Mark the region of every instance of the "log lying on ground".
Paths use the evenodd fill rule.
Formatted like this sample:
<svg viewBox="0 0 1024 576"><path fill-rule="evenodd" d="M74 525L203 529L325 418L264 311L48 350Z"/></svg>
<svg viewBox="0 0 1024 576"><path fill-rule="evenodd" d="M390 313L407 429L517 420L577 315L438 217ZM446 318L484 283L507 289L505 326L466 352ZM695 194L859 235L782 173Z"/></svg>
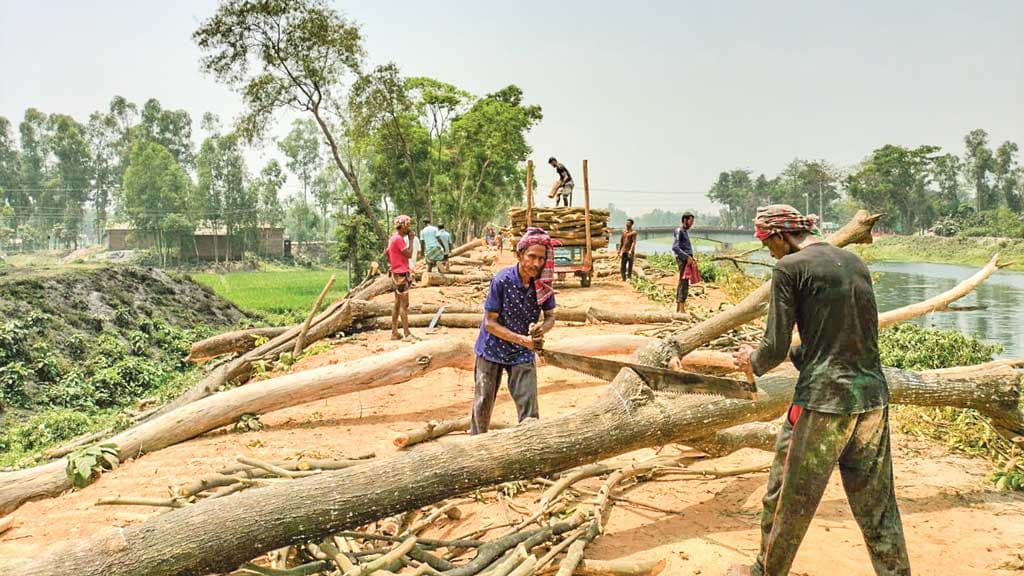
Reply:
<svg viewBox="0 0 1024 576"><path fill-rule="evenodd" d="M217 335L195 343L191 347L190 353L186 360L193 362L202 362L226 354L249 350L256 348L256 342L261 339L271 340L289 330L289 327L271 327L269 328L254 328L235 331Z"/></svg>
<svg viewBox="0 0 1024 576"><path fill-rule="evenodd" d="M402 382L443 367L455 367L471 371L474 358L472 342L449 339L427 341L363 359L287 375L234 388L180 407L118 434L103 443L116 443L122 460L167 447L231 423L243 414L259 414L320 399ZM0 472L0 514L11 512L26 501L58 495L72 487L65 473L67 459L61 459L41 466L9 472ZM552 342L558 349L574 353L595 355L625 353L636 347L636 337L613 336L609 337L577 338Z"/></svg>
<svg viewBox="0 0 1024 576"><path fill-rule="evenodd" d="M260 414L287 407L356 391L403 382L432 370L447 367L471 369L473 358L472 345L461 341L435 340L401 348L393 352L372 356L356 361L296 373L239 387L193 402L118 434L106 441L117 445L121 459L125 460L175 444L232 423L244 413ZM65 472L66 458L45 465L29 469L0 473L0 513L8 513L28 500L57 495L72 487Z"/></svg>
<svg viewBox="0 0 1024 576"><path fill-rule="evenodd" d="M448 257L453 258L459 256L486 245L485 239L475 239L454 248Z"/></svg>
<svg viewBox="0 0 1024 576"><path fill-rule="evenodd" d="M438 286L468 285L473 284L486 284L490 282L493 277L491 274L455 274L425 273L423 276L422 287Z"/></svg>
<svg viewBox="0 0 1024 576"><path fill-rule="evenodd" d="M690 352L710 342L716 337L753 320L766 313L771 288L770 282L766 282L735 306L638 353L638 358L642 363L654 366L667 367L672 359L684 356ZM871 228L883 215L872 215L862 210L846 225L828 238L829 242L837 246L843 246L854 243L871 243Z"/></svg>
<svg viewBox="0 0 1024 576"><path fill-rule="evenodd" d="M3 572L53 576L63 575L104 576L200 574L228 571L266 551L305 542L489 485L556 472L641 448L679 442L699 446L698 439L741 423L778 417L792 399L794 373L768 375L758 381L763 394L755 401L666 394L653 391L627 368L609 385L609 392L580 411L558 418L527 423L511 429L468 438L454 445L433 445L338 472L329 472L231 496L231 500L209 500L161 515L140 524L73 543L30 560L0 562ZM976 408L1003 429L1024 435L1024 412L1020 405L1020 374L1004 364L919 373L886 369L894 402Z"/></svg>
<svg viewBox="0 0 1024 576"><path fill-rule="evenodd" d="M467 432L471 426L471 420L469 416L457 419L438 421L431 421L417 429L401 432L397 432L393 435L392 442L396 448L402 449L455 432ZM498 422L491 422L489 427L492 431L508 427L508 425Z"/></svg>
<svg viewBox="0 0 1024 576"><path fill-rule="evenodd" d="M247 379L251 374L255 361L276 359L280 354L291 350L302 326L293 326L283 333L240 357L209 372L201 381L181 395L158 410L154 415L164 414L179 407L212 394L226 384ZM350 300L368 300L392 290L392 280L386 275L382 274L375 277L369 278L358 287L349 293L346 299L336 301L315 317L306 336L307 345L337 332L341 326L347 326L352 321Z"/></svg>

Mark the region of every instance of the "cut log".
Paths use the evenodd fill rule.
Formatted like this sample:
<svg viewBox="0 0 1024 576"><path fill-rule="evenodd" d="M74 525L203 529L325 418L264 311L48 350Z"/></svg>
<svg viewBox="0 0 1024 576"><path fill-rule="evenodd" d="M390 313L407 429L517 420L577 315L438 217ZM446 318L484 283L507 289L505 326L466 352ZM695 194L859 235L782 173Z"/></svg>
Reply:
<svg viewBox="0 0 1024 576"><path fill-rule="evenodd" d="M393 436L392 442L396 448L402 449L455 432L465 432L469 430L471 425L471 417L465 417L453 420L432 421L417 429L403 432L396 432ZM495 430L509 427L504 423L492 422L488 428Z"/></svg>
<svg viewBox="0 0 1024 576"><path fill-rule="evenodd" d="M644 350L638 352L638 360L643 364L662 367L667 367L674 358L681 357L712 341L718 336L758 318L767 312L768 300L771 290L770 281L765 283L734 306L686 330ZM854 243L872 243L871 231L873 226L883 215L872 215L862 210L855 215L851 221L828 238L829 242L839 247Z"/></svg>
<svg viewBox="0 0 1024 576"><path fill-rule="evenodd" d="M337 472L329 472L220 499L208 500L162 514L142 523L51 549L38 557L22 561L0 560L0 572L45 575L107 576L201 574L228 571L269 550L296 545L496 483L553 473L641 448L676 442L688 443L737 424L780 416L791 400L796 377L792 373L764 376L759 382L762 393L757 401L664 394L651 390L631 371L625 368L609 386L609 392L583 410L558 418L527 423L508 430L470 437L455 445L426 445L417 450ZM1024 435L1024 410L1020 409L1020 375L1013 369L1001 364L921 373L886 369L894 402L976 408L999 426Z"/></svg>
<svg viewBox="0 0 1024 576"><path fill-rule="evenodd" d="M454 248L449 255L450 258L458 256L470 252L475 249L486 245L485 239L475 239Z"/></svg>
<svg viewBox="0 0 1024 576"><path fill-rule="evenodd" d="M471 369L474 357L471 345L460 341L436 340L401 348L393 352L370 356L360 360L306 371L254 383L193 402L116 435L106 442L116 444L122 461L166 447L232 423L244 413L260 414L287 407L360 390L403 382L432 370L444 367ZM65 472L66 458L39 467L0 473L0 513L11 512L26 501L59 494L72 487Z"/></svg>
<svg viewBox="0 0 1024 576"><path fill-rule="evenodd" d="M13 516L6 516L4 517L0 517L0 534L2 534L8 530L13 526Z"/></svg>
<svg viewBox="0 0 1024 576"><path fill-rule="evenodd" d="M455 328L478 328L482 320L482 314L478 313L473 314L457 313L450 314L446 311L437 322L436 326ZM354 331L379 330L391 330L391 316L382 316L357 321L353 325ZM408 318L409 326L420 328L429 326L433 318L434 314L409 314Z"/></svg>
<svg viewBox="0 0 1024 576"><path fill-rule="evenodd" d="M453 274L425 273L423 277L422 287L437 286L468 285L471 284L486 284L490 282L493 277L491 274Z"/></svg>
<svg viewBox="0 0 1024 576"><path fill-rule="evenodd" d="M186 359L191 362L202 362L222 355L242 352L250 350L256 347L256 342L261 339L270 340L286 332L289 327L271 327L269 328L254 328L235 331L217 335L195 343L191 347L190 354Z"/></svg>

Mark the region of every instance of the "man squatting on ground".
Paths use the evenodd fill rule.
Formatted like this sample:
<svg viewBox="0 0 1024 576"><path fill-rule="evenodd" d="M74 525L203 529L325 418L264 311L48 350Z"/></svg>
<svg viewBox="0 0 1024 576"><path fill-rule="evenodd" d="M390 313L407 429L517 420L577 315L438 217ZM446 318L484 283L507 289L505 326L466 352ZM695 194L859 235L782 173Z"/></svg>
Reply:
<svg viewBox="0 0 1024 576"><path fill-rule="evenodd" d="M754 223L757 236L777 260L773 271L769 315L764 338L756 352L745 346L734 355L738 368L763 375L789 357L799 373L792 404L778 436L761 518L762 536L760 551L753 567L734 566L728 573L733 576L786 576L837 463L852 512L861 529L876 574L880 576L910 576L910 570L903 530L895 495L888 418L889 391L879 357L877 309L869 269L855 254L823 242L818 236L814 217L805 217L789 205L773 205L759 209ZM790 349L794 323L798 328L802 344Z"/></svg>
<svg viewBox="0 0 1024 576"><path fill-rule="evenodd" d="M555 324L555 298L552 286L554 261L553 252L554 241L540 228L529 227L516 247L518 264L500 270L491 281L488 295L484 305L484 317L475 346L474 398L471 416L471 435L487 432L503 373L507 374L509 391L515 402L520 422L528 418L539 418L537 379L534 350L542 350L544 336ZM538 322L543 311L543 323Z"/></svg>
<svg viewBox="0 0 1024 576"><path fill-rule="evenodd" d="M690 239L688 233L694 222L694 216L691 212L687 211L681 215L681 226L675 230L672 250L677 262L679 273L676 296L677 312L681 313L685 311L686 300L688 299L690 284L700 282L700 275Z"/></svg>
<svg viewBox="0 0 1024 576"><path fill-rule="evenodd" d="M403 337L398 332L398 318L401 317L405 337L412 338L408 323L409 291L411 284L411 271L409 259L412 254L415 238L411 236L411 218L405 214L394 218L395 232L390 238L386 252L389 263L395 298L395 303L392 314L392 339L397 340ZM410 240L405 241L408 235Z"/></svg>

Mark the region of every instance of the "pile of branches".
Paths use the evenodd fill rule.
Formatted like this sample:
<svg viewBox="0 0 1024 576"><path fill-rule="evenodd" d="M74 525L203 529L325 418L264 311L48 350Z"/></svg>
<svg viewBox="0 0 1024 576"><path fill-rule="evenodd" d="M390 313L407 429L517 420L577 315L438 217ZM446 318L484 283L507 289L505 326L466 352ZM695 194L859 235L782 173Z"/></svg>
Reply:
<svg viewBox="0 0 1024 576"><path fill-rule="evenodd" d="M552 237L561 241L563 246L582 246L586 244L586 218L585 209L580 207L561 207L559 208L533 208L532 219L532 226L543 228ZM611 214L608 210L590 209L590 225L591 247L600 248L608 246L610 233L608 222ZM508 212L510 224L503 232L512 236L515 242L524 234L527 227L527 208L510 208Z"/></svg>
<svg viewBox="0 0 1024 576"><path fill-rule="evenodd" d="M230 575L293 576L327 575L334 576L388 576L409 567L414 575L476 576L526 576L538 574L602 574L616 576L655 576L665 567L665 559L602 561L585 558L587 546L605 531L611 511L617 505L668 515L681 513L626 496L628 491L651 479L665 477L698 480L762 473L769 464L729 470L689 466L704 457L699 452L681 452L630 463L598 463L571 469L558 476L508 482L378 520L359 527L278 549L240 566ZM359 460L305 460L269 463L239 456L239 464L183 487L172 487L170 498L102 498L96 505L136 505L181 508L205 498L220 498L248 489L318 474L322 471L358 465ZM460 532L455 537L424 537L428 531L454 533L465 519L463 507L473 503L501 506L506 521ZM601 478L597 489L578 487L582 481Z"/></svg>

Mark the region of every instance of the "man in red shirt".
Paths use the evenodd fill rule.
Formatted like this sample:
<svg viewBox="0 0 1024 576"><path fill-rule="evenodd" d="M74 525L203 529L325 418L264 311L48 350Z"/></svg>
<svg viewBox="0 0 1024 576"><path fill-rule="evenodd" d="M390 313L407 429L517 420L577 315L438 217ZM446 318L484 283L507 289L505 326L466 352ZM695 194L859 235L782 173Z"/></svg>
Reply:
<svg viewBox="0 0 1024 576"><path fill-rule="evenodd" d="M408 259L412 256L412 247L415 242L415 237L411 236L411 218L406 215L400 215L394 219L395 228L396 232L391 236L387 249L387 254L391 270L390 274L394 284L395 302L392 315L392 340L398 340L402 338L398 331L397 325L399 314L401 317L405 338L413 338L409 329L408 318L409 296L408 292L411 282L411 272ZM410 241L406 243L405 236L409 236Z"/></svg>

